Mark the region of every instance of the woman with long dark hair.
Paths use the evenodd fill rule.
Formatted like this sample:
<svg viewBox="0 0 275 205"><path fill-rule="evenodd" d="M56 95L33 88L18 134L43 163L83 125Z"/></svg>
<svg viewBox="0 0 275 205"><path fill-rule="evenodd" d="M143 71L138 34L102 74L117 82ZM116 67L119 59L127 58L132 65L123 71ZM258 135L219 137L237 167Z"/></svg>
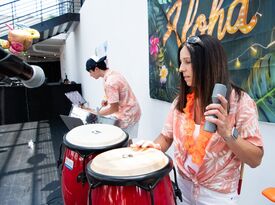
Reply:
<svg viewBox="0 0 275 205"><path fill-rule="evenodd" d="M245 163L254 168L260 165L263 154L263 145L261 136L259 132L258 117L257 108L255 102L241 89L233 84L230 80L227 65L227 58L224 50L219 40L209 35L202 35L190 37L183 43L178 52L180 79L180 89L178 97L174 100L162 131L158 138L154 142L148 141L141 141L131 146L134 147L152 147L160 149L164 152L174 143L175 149L175 153L174 158L177 169L179 184L183 195L183 200L182 204L211 205L218 205L237 204L237 191L241 164ZM221 103L212 103L211 97L214 87L217 83L225 85L227 89L227 96L218 95L216 96ZM214 133L203 130L206 121L215 124L217 128ZM216 118L212 117L214 114Z"/></svg>

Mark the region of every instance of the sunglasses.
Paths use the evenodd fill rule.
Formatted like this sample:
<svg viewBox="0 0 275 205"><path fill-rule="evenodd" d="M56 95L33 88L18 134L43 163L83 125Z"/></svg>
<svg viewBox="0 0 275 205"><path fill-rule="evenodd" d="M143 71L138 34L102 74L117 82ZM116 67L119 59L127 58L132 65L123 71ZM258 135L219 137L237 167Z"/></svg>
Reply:
<svg viewBox="0 0 275 205"><path fill-rule="evenodd" d="M188 37L186 41L187 44L191 44L196 45L196 44L202 47L204 47L204 45L200 38L197 36L190 36L192 37Z"/></svg>

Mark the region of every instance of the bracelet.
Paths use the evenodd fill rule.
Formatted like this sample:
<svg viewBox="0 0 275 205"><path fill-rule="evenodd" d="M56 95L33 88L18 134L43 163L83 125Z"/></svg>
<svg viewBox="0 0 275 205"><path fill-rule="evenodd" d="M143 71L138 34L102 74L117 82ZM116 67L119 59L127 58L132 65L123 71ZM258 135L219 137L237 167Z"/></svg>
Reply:
<svg viewBox="0 0 275 205"><path fill-rule="evenodd" d="M226 142L233 140L232 136L228 137L222 137L223 141Z"/></svg>
<svg viewBox="0 0 275 205"><path fill-rule="evenodd" d="M229 141L233 140L233 141L237 140L239 133L238 135L238 130L234 127L233 127L231 132L230 137L223 137L223 138L226 142Z"/></svg>

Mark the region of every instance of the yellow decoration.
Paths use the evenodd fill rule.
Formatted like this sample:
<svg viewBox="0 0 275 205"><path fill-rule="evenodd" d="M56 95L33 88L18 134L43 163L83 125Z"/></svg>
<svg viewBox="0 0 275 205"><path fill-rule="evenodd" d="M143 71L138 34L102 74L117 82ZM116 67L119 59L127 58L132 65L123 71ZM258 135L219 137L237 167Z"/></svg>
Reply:
<svg viewBox="0 0 275 205"><path fill-rule="evenodd" d="M238 68L240 68L241 64L241 63L239 59L240 58L237 58L235 63L235 67Z"/></svg>
<svg viewBox="0 0 275 205"><path fill-rule="evenodd" d="M10 45L9 41L1 39L0 40L0 45L3 49L7 49L11 46Z"/></svg>
<svg viewBox="0 0 275 205"><path fill-rule="evenodd" d="M32 39L39 39L40 37L40 33L36 30L31 28L27 28L25 29L29 34L30 35L32 36Z"/></svg>
<svg viewBox="0 0 275 205"><path fill-rule="evenodd" d="M29 28L19 29L14 29L7 25L9 28L8 36L8 40L1 40L0 43L1 47L5 49L6 48L7 49L14 54L17 54L26 51L32 45L33 41L33 39L37 39L40 38L40 34L37 30Z"/></svg>
<svg viewBox="0 0 275 205"><path fill-rule="evenodd" d="M251 52L250 52L253 57L255 57L256 56L258 52L257 53L257 49L252 46L250 48Z"/></svg>
<svg viewBox="0 0 275 205"><path fill-rule="evenodd" d="M179 19L180 14L181 10L182 2L181 0L177 0L173 6L169 11L167 14L167 19L171 19L170 18L176 9L177 10L176 14L174 18L174 20L172 24L168 21L167 26L167 31L164 35L163 40L163 44L165 45L167 40L170 36L173 30L174 31L175 31L176 36L177 40L177 44L180 45L181 43L177 30L177 28L176 26Z"/></svg>
<svg viewBox="0 0 275 205"><path fill-rule="evenodd" d="M162 66L161 70L160 68L160 74L159 75L161 79L166 79L166 78L168 74L168 70L165 66Z"/></svg>
<svg viewBox="0 0 275 205"><path fill-rule="evenodd" d="M230 4L227 15L222 7L224 0L213 0L211 9L209 17L209 21L207 24L207 17L203 14L198 15L196 20L197 12L200 0L190 0L189 5L181 35L181 39L180 40L177 29L178 19L179 21L182 5L182 0L177 0L174 4L169 10L167 14L168 23L167 24L167 31L163 37L164 46L173 31L176 35L177 39L177 44L179 45L186 40L187 36L186 35L192 26L193 26L191 35L195 35L198 29L201 34L205 33L212 34L217 23L217 36L219 40L223 39L226 33L233 34L240 30L243 34L247 34L252 31L255 27L257 23L257 16L261 16L257 11L248 22L247 17L249 6L250 0L235 0ZM240 4L239 14L237 20L234 22L232 22L232 16L237 6L239 8ZM173 15L173 22L170 21ZM172 14L176 12L175 16Z"/></svg>

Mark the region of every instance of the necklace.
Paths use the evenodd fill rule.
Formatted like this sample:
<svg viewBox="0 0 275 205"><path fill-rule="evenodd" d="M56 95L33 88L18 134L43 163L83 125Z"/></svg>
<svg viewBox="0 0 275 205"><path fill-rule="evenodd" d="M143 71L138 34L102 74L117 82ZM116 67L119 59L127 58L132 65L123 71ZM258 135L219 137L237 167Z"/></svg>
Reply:
<svg viewBox="0 0 275 205"><path fill-rule="evenodd" d="M191 93L187 95L187 100L186 107L183 109L186 117L186 121L185 132L184 132L186 136L184 144L184 147L187 151L192 157L192 162L198 165L202 165L203 159L205 155L205 150L207 145L209 141L212 136L212 133L207 132L203 130L204 121L206 121L203 119L201 120L200 129L199 135L196 140L194 139L193 135L195 127L195 123L193 119L194 99L194 93Z"/></svg>

